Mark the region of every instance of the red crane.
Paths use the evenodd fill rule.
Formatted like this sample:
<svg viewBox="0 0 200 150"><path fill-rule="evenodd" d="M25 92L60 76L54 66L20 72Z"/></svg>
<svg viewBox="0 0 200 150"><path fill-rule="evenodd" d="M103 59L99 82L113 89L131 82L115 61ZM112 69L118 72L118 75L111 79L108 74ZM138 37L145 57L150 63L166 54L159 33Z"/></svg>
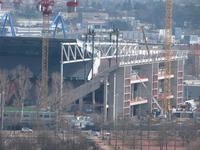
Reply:
<svg viewBox="0 0 200 150"><path fill-rule="evenodd" d="M53 1L55 0L41 0L38 2L38 6L39 10L43 13L43 16L50 16L52 13L52 9L55 2Z"/></svg>
<svg viewBox="0 0 200 150"><path fill-rule="evenodd" d="M3 0L0 0L0 11L2 8Z"/></svg>
<svg viewBox="0 0 200 150"><path fill-rule="evenodd" d="M52 13L52 9L55 2L53 1L55 0L40 0L38 3L38 7L41 12L42 12L43 16L43 22L42 41L42 85L44 89L44 100L48 94L48 59L49 43L49 24L50 16Z"/></svg>
<svg viewBox="0 0 200 150"><path fill-rule="evenodd" d="M66 5L68 8L68 12L76 12L76 7L80 6L79 5L79 2L76 0L70 0L72 1L68 1L66 4Z"/></svg>

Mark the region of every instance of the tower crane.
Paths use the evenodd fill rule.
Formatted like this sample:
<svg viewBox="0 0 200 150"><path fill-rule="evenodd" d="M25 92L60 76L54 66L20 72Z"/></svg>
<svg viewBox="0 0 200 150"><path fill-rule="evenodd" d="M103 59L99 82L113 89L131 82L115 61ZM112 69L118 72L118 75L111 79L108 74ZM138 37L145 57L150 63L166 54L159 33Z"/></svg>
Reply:
<svg viewBox="0 0 200 150"><path fill-rule="evenodd" d="M165 29L165 41L164 45L166 53L165 60L165 72L164 89L164 96L165 94L164 103L164 108L165 114L169 113L169 112L171 108L171 102L169 98L169 97L171 94L171 83L170 79L171 71L171 55L172 37L172 14L173 4L173 0L166 0L166 15L165 22L166 20Z"/></svg>
<svg viewBox="0 0 200 150"><path fill-rule="evenodd" d="M0 10L2 10L2 6L4 2L3 0L0 0Z"/></svg>
<svg viewBox="0 0 200 150"><path fill-rule="evenodd" d="M42 12L43 16L43 22L42 39L42 84L44 91L44 97L46 98L48 94L48 60L49 42L49 24L50 16L52 13L52 9L54 4L54 0L40 0L38 3L38 9Z"/></svg>
<svg viewBox="0 0 200 150"><path fill-rule="evenodd" d="M76 8L79 6L79 2L76 0L71 0L67 2L66 5L68 7L68 11L69 13L72 12L76 12Z"/></svg>

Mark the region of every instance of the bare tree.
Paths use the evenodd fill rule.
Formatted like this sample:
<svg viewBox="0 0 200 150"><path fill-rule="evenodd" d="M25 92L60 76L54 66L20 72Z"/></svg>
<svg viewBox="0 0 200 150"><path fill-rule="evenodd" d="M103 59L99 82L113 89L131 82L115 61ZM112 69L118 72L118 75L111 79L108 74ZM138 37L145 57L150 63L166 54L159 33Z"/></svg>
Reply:
<svg viewBox="0 0 200 150"><path fill-rule="evenodd" d="M30 79L32 76L32 72L26 67L22 66L18 66L12 71L12 75L16 88L15 97L16 99L16 103L19 107L21 104L21 120L23 116L24 102L27 97L28 99L29 92L32 86L31 81L30 83Z"/></svg>
<svg viewBox="0 0 200 150"><path fill-rule="evenodd" d="M60 73L56 73L58 72L52 74L52 84L51 97L51 101L50 101L52 109L55 110L60 110L61 108L61 97L60 90L61 92L60 86L61 88L60 84L61 82Z"/></svg>
<svg viewBox="0 0 200 150"><path fill-rule="evenodd" d="M188 150L199 150L200 146L200 139L198 137L198 139L190 143L189 147L191 148Z"/></svg>
<svg viewBox="0 0 200 150"><path fill-rule="evenodd" d="M43 97L44 99L44 94L42 93L44 93L42 84L42 80L41 79L37 79L36 82L36 90L35 88L37 100L36 102L37 108L38 106L39 108L42 103Z"/></svg>
<svg viewBox="0 0 200 150"><path fill-rule="evenodd" d="M40 120L39 115L40 108L45 108L46 110L48 106L48 102L46 96L45 98L45 93L44 88L42 82L40 78L39 78L36 80L35 87L36 103L36 113L37 111L35 123L37 129L40 129L40 127L43 127L43 122Z"/></svg>
<svg viewBox="0 0 200 150"><path fill-rule="evenodd" d="M0 150L5 150L5 145L3 141L2 133L0 133Z"/></svg>
<svg viewBox="0 0 200 150"><path fill-rule="evenodd" d="M165 145L166 148L167 150L169 137L168 133L169 135L168 131L169 131L167 124L164 123L160 125L157 138L157 141L160 147L160 150L163 150Z"/></svg>
<svg viewBox="0 0 200 150"><path fill-rule="evenodd" d="M8 75L8 71L4 70L0 70L0 92L1 108L1 129L3 129L4 112L5 96L8 92L8 88L9 90L8 86L9 82Z"/></svg>
<svg viewBox="0 0 200 150"><path fill-rule="evenodd" d="M23 137L25 138L15 138L10 141L6 148L6 149L11 150L37 150L37 146L36 143L32 142L34 141L32 137L27 137L29 138L25 137L27 138Z"/></svg>
<svg viewBox="0 0 200 150"><path fill-rule="evenodd" d="M56 112L56 131L58 131L58 127L62 126L61 125L60 122L62 122L61 119L62 101L61 103L61 88L60 84L61 82L61 78L60 73L56 72L54 74L53 72L51 79L52 77L51 87L52 87L50 96L49 100L50 98L50 102L51 110L52 110Z"/></svg>
<svg viewBox="0 0 200 150"><path fill-rule="evenodd" d="M197 136L196 129L194 124L191 120L191 122L182 124L180 128L179 135L182 139L183 141L183 145L186 141L187 146L189 146L192 141L196 140Z"/></svg>
<svg viewBox="0 0 200 150"><path fill-rule="evenodd" d="M9 79L8 74L9 76L9 72L6 70L0 70L0 92L4 92L7 93L8 89Z"/></svg>

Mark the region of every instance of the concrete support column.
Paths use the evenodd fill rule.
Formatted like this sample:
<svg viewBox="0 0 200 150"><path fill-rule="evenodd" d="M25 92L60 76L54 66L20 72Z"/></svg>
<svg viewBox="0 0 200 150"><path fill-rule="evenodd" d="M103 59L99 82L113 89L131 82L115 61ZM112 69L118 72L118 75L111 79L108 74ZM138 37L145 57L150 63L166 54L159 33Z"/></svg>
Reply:
<svg viewBox="0 0 200 150"><path fill-rule="evenodd" d="M83 98L80 98L79 101L79 111L83 111Z"/></svg>
<svg viewBox="0 0 200 150"><path fill-rule="evenodd" d="M92 94L92 106L94 113L95 111L95 107L96 109L95 104L96 104L95 99L95 91L93 91Z"/></svg>
<svg viewBox="0 0 200 150"><path fill-rule="evenodd" d="M114 74L114 87L113 91L114 93L113 104L112 108L113 106L113 121L117 120L116 119L116 111L117 113L116 108L116 102L117 98L116 87L116 74Z"/></svg>
<svg viewBox="0 0 200 150"><path fill-rule="evenodd" d="M108 121L107 120L107 115L108 111L107 113L107 109L108 103L107 105L108 97L108 86L107 88L108 84L108 80L109 79L105 78L104 83L104 122Z"/></svg>
<svg viewBox="0 0 200 150"><path fill-rule="evenodd" d="M95 105L96 104L95 99L95 91L93 91L92 94L92 104Z"/></svg>
<svg viewBox="0 0 200 150"><path fill-rule="evenodd" d="M3 130L4 126L4 104L5 106L4 95L5 94L3 91L1 94L0 92L0 96L1 108L1 130Z"/></svg>

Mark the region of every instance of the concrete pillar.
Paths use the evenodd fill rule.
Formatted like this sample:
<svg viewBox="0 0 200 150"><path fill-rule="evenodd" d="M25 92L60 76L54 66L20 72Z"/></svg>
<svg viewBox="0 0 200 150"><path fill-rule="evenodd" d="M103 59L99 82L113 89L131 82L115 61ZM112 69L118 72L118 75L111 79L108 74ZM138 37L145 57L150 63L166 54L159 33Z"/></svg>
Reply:
<svg viewBox="0 0 200 150"><path fill-rule="evenodd" d="M108 84L108 80L109 79L105 78L104 83L104 122L108 121L107 120L107 115L108 111L107 113L107 108L108 104L107 106L108 96L108 87L107 89Z"/></svg>
<svg viewBox="0 0 200 150"><path fill-rule="evenodd" d="M95 107L96 109L95 104L96 104L95 99L95 91L93 91L92 94L92 106L94 113L95 111Z"/></svg>
<svg viewBox="0 0 200 150"><path fill-rule="evenodd" d="M3 130L4 126L4 104L5 106L4 95L5 94L3 91L1 94L0 92L0 96L1 108L1 130Z"/></svg>
<svg viewBox="0 0 200 150"><path fill-rule="evenodd" d="M92 94L92 102L94 106L96 102L95 101L95 91L93 91Z"/></svg>
<svg viewBox="0 0 200 150"><path fill-rule="evenodd" d="M83 111L83 98L80 98L79 101L79 111Z"/></svg>
<svg viewBox="0 0 200 150"><path fill-rule="evenodd" d="M116 111L117 113L116 108L116 101L117 97L116 88L116 74L114 74L114 88L113 92L114 92L113 104L112 108L113 106L113 121L117 120L116 119Z"/></svg>

